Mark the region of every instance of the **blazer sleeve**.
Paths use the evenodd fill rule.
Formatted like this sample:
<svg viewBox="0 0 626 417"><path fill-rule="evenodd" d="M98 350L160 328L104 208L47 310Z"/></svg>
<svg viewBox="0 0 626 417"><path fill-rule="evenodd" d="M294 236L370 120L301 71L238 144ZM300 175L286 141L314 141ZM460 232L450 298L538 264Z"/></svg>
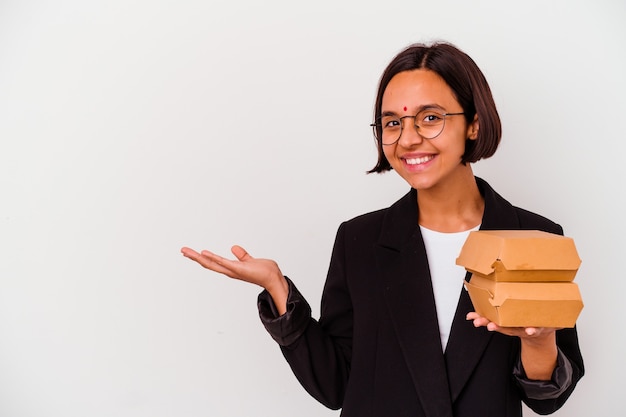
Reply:
<svg viewBox="0 0 626 417"><path fill-rule="evenodd" d="M290 289L287 304L287 312L279 317L269 294L265 290L260 294L258 300L259 313L264 326L280 347L295 376L310 395L329 408L336 409L342 408L350 367L352 340L352 305L346 281L344 254L345 223L339 228L333 249L330 265L322 297L321 317L319 322L311 317L311 308L292 282L288 279Z"/></svg>
<svg viewBox="0 0 626 417"><path fill-rule="evenodd" d="M557 398L568 389L572 382L573 370L571 363L565 356L562 351L558 348L557 359L557 364L553 372L551 379L547 381L541 380L531 380L527 378L520 359L518 361L513 372L518 384L522 389L528 398L537 400L552 399Z"/></svg>
<svg viewBox="0 0 626 417"><path fill-rule="evenodd" d="M555 370L552 382L543 386L536 384L532 389L528 383L520 387L524 403L537 414L544 415L552 413L561 408L572 393L575 387L584 374L584 364L578 340L577 327L556 330L557 346L559 350L559 364ZM518 208L518 213L520 217L522 228L542 230L548 232L563 235L563 230L561 226L537 215ZM556 372L562 372L571 373L571 379L559 377ZM559 378L568 381L564 385L556 388L552 385L559 385ZM552 393L557 395L548 395Z"/></svg>
<svg viewBox="0 0 626 417"><path fill-rule="evenodd" d="M550 385L557 383L558 376L553 374L553 381L544 387L536 386L535 389L528 389L528 386L523 388L523 400L529 408L538 414L543 415L550 414L561 408L572 393L575 387L584 374L584 365L579 346L576 328L557 330L557 345L559 349L559 360L566 361L567 365L563 362L562 366L571 366L571 382L566 386L561 387L558 391L557 396L550 398L540 398L543 396L541 391L551 391ZM556 371L561 367L557 367Z"/></svg>

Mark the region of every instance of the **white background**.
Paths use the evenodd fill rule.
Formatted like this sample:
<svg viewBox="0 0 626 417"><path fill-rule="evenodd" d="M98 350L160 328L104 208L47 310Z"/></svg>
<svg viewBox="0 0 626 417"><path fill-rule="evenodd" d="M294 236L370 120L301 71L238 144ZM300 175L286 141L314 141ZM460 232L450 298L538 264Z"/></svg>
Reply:
<svg viewBox="0 0 626 417"><path fill-rule="evenodd" d="M318 316L319 300L336 228L344 219L391 204L408 190L397 174L364 175L375 164L375 149L369 127L378 77L390 59L411 42L446 39L470 54L484 71L492 87L504 126L503 144L493 158L476 164L474 169L511 202L559 221L576 241L583 263L576 278L586 303L578 324L587 373L559 416L626 416L621 388L626 368L622 318L624 311L624 205L626 90L626 4L621 1L365 1L339 2L155 0L0 1L0 417L330 416L340 414L323 408L300 388L278 349L259 323L256 308L257 288L216 275L183 258L178 251L184 245L228 255L231 244L243 244L254 256L274 258L306 295Z"/></svg>

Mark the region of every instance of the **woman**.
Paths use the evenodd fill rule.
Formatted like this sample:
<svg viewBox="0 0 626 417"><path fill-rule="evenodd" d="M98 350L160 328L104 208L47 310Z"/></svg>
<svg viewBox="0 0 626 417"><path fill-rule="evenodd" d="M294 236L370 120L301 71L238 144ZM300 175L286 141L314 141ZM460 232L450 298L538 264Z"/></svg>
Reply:
<svg viewBox="0 0 626 417"><path fill-rule="evenodd" d="M278 343L298 380L313 397L346 417L417 416L495 417L522 416L521 401L539 414L549 414L561 407L584 372L575 329L533 328L502 328L475 313L462 283L471 277L454 262L471 229L535 229L562 234L562 227L548 219L511 205L481 179L474 176L470 164L493 155L500 141L501 129L499 117L488 85L481 71L469 56L448 43L418 44L408 47L394 58L381 77L375 108L374 130L378 146L378 163L370 172L396 171L411 187L409 193L387 209L366 214L343 223L338 230L322 300L320 321L312 319L310 307L290 279L284 277L275 261L252 258L241 246L231 249L237 260L228 260L212 253L183 248L183 254L208 269L264 287L257 303L264 326Z"/></svg>

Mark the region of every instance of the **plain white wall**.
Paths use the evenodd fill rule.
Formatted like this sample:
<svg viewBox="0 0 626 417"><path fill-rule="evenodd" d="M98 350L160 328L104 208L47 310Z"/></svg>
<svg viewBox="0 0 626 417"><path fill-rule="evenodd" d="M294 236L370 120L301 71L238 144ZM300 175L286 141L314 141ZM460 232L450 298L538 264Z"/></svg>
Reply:
<svg viewBox="0 0 626 417"><path fill-rule="evenodd" d="M586 305L578 325L588 373L558 416L626 415L619 388L625 369L622 329L624 281L619 263L624 259L623 179L626 53L626 7L623 1L411 1L387 2L326 0L301 4L291 1L94 0L36 1L0 0L0 417L331 416L339 413L325 409L303 391L258 320L255 303L258 289L205 271L178 254L183 244L227 254L232 243L243 244L254 256L275 258L311 302L316 315L335 230L342 220L391 204L408 189L395 174L365 175L376 159L369 126L378 76L392 57L411 42L446 38L468 52L484 71L492 87L505 128L501 148L492 159L476 163L475 170L513 203L559 221L575 240L584 263L576 277Z"/></svg>

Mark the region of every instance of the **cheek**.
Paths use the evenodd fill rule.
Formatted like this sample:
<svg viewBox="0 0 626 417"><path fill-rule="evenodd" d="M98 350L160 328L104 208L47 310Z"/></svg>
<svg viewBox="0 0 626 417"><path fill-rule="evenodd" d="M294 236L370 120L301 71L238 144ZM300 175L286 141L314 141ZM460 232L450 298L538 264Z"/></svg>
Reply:
<svg viewBox="0 0 626 417"><path fill-rule="evenodd" d="M439 147L442 153L447 153L461 156L465 153L466 143L466 137L460 133L456 135L451 135L447 141L442 141Z"/></svg>
<svg viewBox="0 0 626 417"><path fill-rule="evenodd" d="M383 146L383 153L387 160L391 163L392 163L394 158L394 154L393 150L395 149L395 145L391 145L393 146Z"/></svg>

